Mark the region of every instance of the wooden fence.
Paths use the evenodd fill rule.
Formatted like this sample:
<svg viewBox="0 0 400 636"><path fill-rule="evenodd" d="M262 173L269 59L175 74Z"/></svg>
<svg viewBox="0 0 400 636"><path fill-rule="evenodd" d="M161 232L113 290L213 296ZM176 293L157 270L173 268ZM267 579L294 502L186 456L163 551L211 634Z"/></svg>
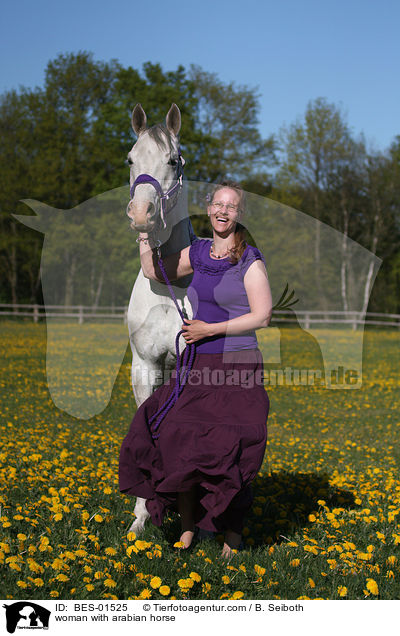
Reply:
<svg viewBox="0 0 400 636"><path fill-rule="evenodd" d="M27 304L0 304L0 317L28 318L36 322L42 319L49 318L72 319L81 324L88 321L99 320L121 321L126 325L128 306L96 307L81 305L70 306ZM309 329L311 325L351 324L355 331L358 325L372 325L392 327L400 327L400 314L373 313L369 312L365 313L352 311L346 311L286 310L273 311L273 321L281 323L296 323L300 320L305 329Z"/></svg>

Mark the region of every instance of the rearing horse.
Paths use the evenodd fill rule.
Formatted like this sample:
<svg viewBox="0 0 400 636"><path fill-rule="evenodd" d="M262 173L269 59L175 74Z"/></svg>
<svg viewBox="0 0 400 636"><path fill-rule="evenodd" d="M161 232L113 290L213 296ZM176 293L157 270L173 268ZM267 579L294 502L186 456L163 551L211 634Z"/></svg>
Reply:
<svg viewBox="0 0 400 636"><path fill-rule="evenodd" d="M131 199L126 210L133 230L150 233L154 241L159 241L162 257L178 252L192 243L196 239L187 210L187 195L182 177L184 161L180 153L178 137L181 125L181 113L174 103L168 112L165 125L161 124L148 128L146 115L141 105L137 104L132 113L132 127L138 138L128 154L128 162L130 166L130 185ZM176 367L175 336L181 327L182 321L165 284L145 278L140 268L130 299L127 318L132 356L132 383L135 399L138 407L149 397L158 385L157 378L164 378L166 373ZM192 279L192 274L173 282L173 288L181 310L185 310L188 318L192 319L192 309L185 292ZM143 529L145 521L149 518L144 499L137 498L134 511L136 518L129 530L139 534ZM182 340L180 346L182 351L185 345Z"/></svg>

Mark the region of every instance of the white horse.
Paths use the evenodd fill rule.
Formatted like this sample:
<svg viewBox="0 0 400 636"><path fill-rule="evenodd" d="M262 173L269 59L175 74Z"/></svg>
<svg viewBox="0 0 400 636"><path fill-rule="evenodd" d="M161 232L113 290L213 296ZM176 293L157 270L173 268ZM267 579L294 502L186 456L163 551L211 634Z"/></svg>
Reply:
<svg viewBox="0 0 400 636"><path fill-rule="evenodd" d="M132 113L132 127L138 138L129 153L131 198L126 212L132 221L131 226L134 230L151 233L153 239L161 241L161 257L178 252L192 243L195 237L187 209L187 194L180 175L184 163L180 153L178 136L181 125L181 115L178 107L173 103L168 112L165 125L161 124L148 128L146 115L141 105L137 104ZM145 278L141 269L134 285L129 305L127 318L132 356L132 384L137 407L144 402L176 364L175 338L182 325L182 321L171 297L166 284ZM173 289L181 309L191 320L192 309L185 292L191 281L192 274L173 282ZM136 518L129 530L139 534L149 516L145 504L145 499L137 498L134 510ZM171 190L176 185L170 199L165 199L166 207L162 206L162 195ZM182 337L179 344L181 353L186 344Z"/></svg>

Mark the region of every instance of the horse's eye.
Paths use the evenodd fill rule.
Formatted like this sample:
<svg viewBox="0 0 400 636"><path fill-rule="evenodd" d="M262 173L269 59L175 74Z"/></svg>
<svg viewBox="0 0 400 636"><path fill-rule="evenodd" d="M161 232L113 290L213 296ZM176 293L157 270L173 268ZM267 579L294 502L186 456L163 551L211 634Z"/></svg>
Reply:
<svg viewBox="0 0 400 636"><path fill-rule="evenodd" d="M169 163L168 161L169 165L170 165L175 167L178 163L178 159L176 158L170 158Z"/></svg>

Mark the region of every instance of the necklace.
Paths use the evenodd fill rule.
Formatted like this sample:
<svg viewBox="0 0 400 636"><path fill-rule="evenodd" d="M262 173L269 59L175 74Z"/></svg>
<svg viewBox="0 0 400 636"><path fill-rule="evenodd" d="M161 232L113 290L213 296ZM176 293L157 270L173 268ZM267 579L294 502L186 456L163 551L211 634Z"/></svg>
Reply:
<svg viewBox="0 0 400 636"><path fill-rule="evenodd" d="M215 254L214 249L214 241L212 241L212 243L210 247L210 253L215 257L218 259L220 259L226 257L228 253L228 251L223 254L224 255L219 255Z"/></svg>

